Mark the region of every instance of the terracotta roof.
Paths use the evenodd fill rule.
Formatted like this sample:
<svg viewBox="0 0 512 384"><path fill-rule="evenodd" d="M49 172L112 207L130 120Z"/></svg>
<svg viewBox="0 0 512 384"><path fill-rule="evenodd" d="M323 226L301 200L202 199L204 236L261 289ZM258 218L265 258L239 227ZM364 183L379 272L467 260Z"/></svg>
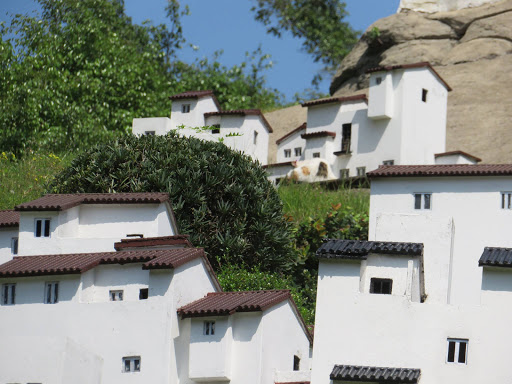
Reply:
<svg viewBox="0 0 512 384"><path fill-rule="evenodd" d="M234 115L251 116L251 115L255 116L259 115L270 134L273 130L269 123L263 114L260 109L240 109L238 110L229 110L223 111L223 110L216 112L208 112L203 114L205 118L212 116Z"/></svg>
<svg viewBox="0 0 512 384"><path fill-rule="evenodd" d="M276 141L276 144L279 144L286 139L296 133L306 129L307 128L307 124L305 121L304 123L295 129L289 132L285 135Z"/></svg>
<svg viewBox="0 0 512 384"><path fill-rule="evenodd" d="M85 193L81 194L48 194L38 199L18 205L14 209L18 211L62 211L83 204L157 204L169 201L169 193Z"/></svg>
<svg viewBox="0 0 512 384"><path fill-rule="evenodd" d="M512 268L512 248L485 247L485 248L479 260L479 266L490 266L499 267Z"/></svg>
<svg viewBox="0 0 512 384"><path fill-rule="evenodd" d="M512 164L454 164L452 165L403 165L381 166L376 170L367 173L368 178L387 177L412 177L435 176L512 176Z"/></svg>
<svg viewBox="0 0 512 384"><path fill-rule="evenodd" d="M294 162L292 161L288 161L290 162L285 162L270 164L264 165L263 168L270 168L282 166L289 166L294 167Z"/></svg>
<svg viewBox="0 0 512 384"><path fill-rule="evenodd" d="M430 69L437 78L441 81L448 91L452 91L452 89L447 83L432 66L429 62L417 62L419 63L405 64L400 65L382 66L376 67L366 70L366 73L371 73L385 71L389 71L401 69L426 68Z"/></svg>
<svg viewBox="0 0 512 384"><path fill-rule="evenodd" d="M209 293L203 298L193 302L178 309L178 313L182 318L195 317L223 316L230 315L241 312L260 312L272 307L286 300L289 300L310 343L313 342L312 337L297 307L291 295L289 290L262 290L258 291L225 292Z"/></svg>
<svg viewBox="0 0 512 384"><path fill-rule="evenodd" d="M301 135L302 138L307 140L308 139L319 137L331 137L335 138L336 137L336 133L335 132L327 131L316 131L318 132L314 132L306 133Z"/></svg>
<svg viewBox="0 0 512 384"><path fill-rule="evenodd" d="M13 227L19 227L20 213L13 210L0 210L0 228Z"/></svg>
<svg viewBox="0 0 512 384"><path fill-rule="evenodd" d="M147 238L134 238L122 239L121 241L114 244L114 248L118 251L127 248L149 247L162 246L168 246L183 245L187 247L193 247L189 240L189 235L176 235L174 236L153 237Z"/></svg>
<svg viewBox="0 0 512 384"><path fill-rule="evenodd" d="M423 255L423 243L392 242L366 241L350 240L327 239L316 252L317 257L322 258L347 259L366 259L369 253L373 253L399 255Z"/></svg>
<svg viewBox="0 0 512 384"><path fill-rule="evenodd" d="M353 101L359 101L361 100L366 102L367 104L368 100L366 94L359 94L357 95L341 97L332 97L328 98L309 101L301 104L303 108L304 107L316 106L317 105L335 103L341 103Z"/></svg>
<svg viewBox="0 0 512 384"><path fill-rule="evenodd" d="M362 382L374 382L397 383L418 383L421 373L421 369L401 368L378 367L366 366L344 365L335 365L330 375L331 380L353 381Z"/></svg>
<svg viewBox="0 0 512 384"><path fill-rule="evenodd" d="M101 264L122 264L143 262L143 269L175 268L191 260L204 256L204 249L178 248L177 249L161 250L145 250L113 252L70 254L45 255L29 256L18 256L0 266L0 277L42 276L46 275L77 274L85 272Z"/></svg>
<svg viewBox="0 0 512 384"><path fill-rule="evenodd" d="M480 162L483 160L482 159L462 151L458 150L454 151L451 151L442 153L434 154L435 158L448 156L459 155L464 156L476 162Z"/></svg>
<svg viewBox="0 0 512 384"><path fill-rule="evenodd" d="M220 105L217 99L212 90L204 90L200 91L188 91L178 94L170 96L169 97L170 100L194 99L197 99L205 97L211 96L218 110L222 110L221 109Z"/></svg>

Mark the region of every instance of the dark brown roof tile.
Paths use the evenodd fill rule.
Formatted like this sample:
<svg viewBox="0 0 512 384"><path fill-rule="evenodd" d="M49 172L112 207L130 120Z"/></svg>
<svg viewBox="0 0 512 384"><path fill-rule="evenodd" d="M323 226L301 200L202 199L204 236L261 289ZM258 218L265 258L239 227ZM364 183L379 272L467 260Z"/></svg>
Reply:
<svg viewBox="0 0 512 384"><path fill-rule="evenodd" d="M391 177L398 177L453 176L512 176L512 164L454 164L452 165L403 165L381 166L376 170L367 173L368 178Z"/></svg>
<svg viewBox="0 0 512 384"><path fill-rule="evenodd" d="M309 101L301 104L303 108L304 107L309 107L324 104L339 103L343 103L353 101L365 101L367 104L368 100L366 94L360 94L356 95L341 97L332 97L328 98Z"/></svg>
<svg viewBox="0 0 512 384"><path fill-rule="evenodd" d="M13 227L19 227L20 213L13 210L0 210L0 228Z"/></svg>
<svg viewBox="0 0 512 384"><path fill-rule="evenodd" d="M285 135L276 141L276 144L279 144L286 139L296 133L307 129L307 124L305 121L304 123L295 129L289 132Z"/></svg>
<svg viewBox="0 0 512 384"><path fill-rule="evenodd" d="M128 248L150 247L161 246L169 246L182 245L186 247L193 247L189 240L189 235L176 235L174 236L153 237L145 238L134 238L122 239L121 241L114 244L114 248L118 251Z"/></svg>
<svg viewBox="0 0 512 384"><path fill-rule="evenodd" d="M306 133L301 135L302 138L307 140L308 139L320 137L331 137L335 138L336 137L336 133L335 132L327 131L316 131L318 132L314 132Z"/></svg>

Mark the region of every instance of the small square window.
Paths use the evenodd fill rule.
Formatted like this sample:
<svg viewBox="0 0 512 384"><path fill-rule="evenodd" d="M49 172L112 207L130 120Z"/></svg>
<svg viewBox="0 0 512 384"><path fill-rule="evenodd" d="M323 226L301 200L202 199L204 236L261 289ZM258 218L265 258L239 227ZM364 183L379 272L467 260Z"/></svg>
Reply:
<svg viewBox="0 0 512 384"><path fill-rule="evenodd" d="M148 299L149 293L149 292L148 288L141 288L139 291L139 300L144 300Z"/></svg>
<svg viewBox="0 0 512 384"><path fill-rule="evenodd" d="M254 131L253 134L253 144L256 145L257 143L258 132L256 131Z"/></svg>
<svg viewBox="0 0 512 384"><path fill-rule="evenodd" d="M18 237L14 237L12 238L11 239L11 251L12 255L17 255L18 253L18 244L19 240Z"/></svg>
<svg viewBox="0 0 512 384"><path fill-rule="evenodd" d="M53 304L58 302L58 300L59 282L47 282L45 285L45 297L44 302L47 304Z"/></svg>
<svg viewBox="0 0 512 384"><path fill-rule="evenodd" d="M203 334L206 335L214 335L215 333L215 321L204 321L203 326Z"/></svg>
<svg viewBox="0 0 512 384"><path fill-rule="evenodd" d="M382 78L379 76L380 77L376 77L376 84L379 85L382 83Z"/></svg>
<svg viewBox="0 0 512 384"><path fill-rule="evenodd" d="M182 113L189 113L191 109L191 105L189 104L183 104L182 107Z"/></svg>
<svg viewBox="0 0 512 384"><path fill-rule="evenodd" d="M375 294L386 294L390 295L392 292L392 283L393 283L392 279L372 278L371 277L370 286L370 293Z"/></svg>
<svg viewBox="0 0 512 384"><path fill-rule="evenodd" d="M110 296L110 301L123 301L123 290L110 290L109 294Z"/></svg>
<svg viewBox="0 0 512 384"><path fill-rule="evenodd" d="M341 179L345 179L349 178L349 169L341 169L340 172L340 177Z"/></svg>
<svg viewBox="0 0 512 384"><path fill-rule="evenodd" d="M291 156L291 149L286 149L285 148L284 153L285 158L290 158Z"/></svg>
<svg viewBox="0 0 512 384"><path fill-rule="evenodd" d="M383 160L383 165L394 165L394 160L385 160L384 162Z"/></svg>
<svg viewBox="0 0 512 384"><path fill-rule="evenodd" d="M465 339L447 339L448 344L447 361L449 363L463 364L467 364L467 358L468 346L469 340Z"/></svg>
<svg viewBox="0 0 512 384"><path fill-rule="evenodd" d="M364 167L357 167L357 176L360 177L365 177L366 175L366 168Z"/></svg>
<svg viewBox="0 0 512 384"><path fill-rule="evenodd" d="M315 152L314 154L313 152L313 158L320 158L320 153L319 152Z"/></svg>
<svg viewBox="0 0 512 384"><path fill-rule="evenodd" d="M298 147L300 148L294 148L295 155L296 157L300 157L302 154L302 148Z"/></svg>
<svg viewBox="0 0 512 384"><path fill-rule="evenodd" d="M219 134L220 132L220 124L215 124L213 125L212 126L211 133L214 134Z"/></svg>
<svg viewBox="0 0 512 384"><path fill-rule="evenodd" d="M501 208L504 209L508 209L508 210L512 209L512 192L502 192L501 195Z"/></svg>
<svg viewBox="0 0 512 384"><path fill-rule="evenodd" d="M3 284L2 287L2 305L13 305L15 304L16 284Z"/></svg>
<svg viewBox="0 0 512 384"><path fill-rule="evenodd" d="M426 103L427 101L428 90L424 89L422 89L422 101Z"/></svg>
<svg viewBox="0 0 512 384"><path fill-rule="evenodd" d="M155 135L155 131L145 131L145 135L148 136L153 136Z"/></svg>
<svg viewBox="0 0 512 384"><path fill-rule="evenodd" d="M139 356L132 356L130 357L123 357L123 372L140 372L141 368L141 357Z"/></svg>
<svg viewBox="0 0 512 384"><path fill-rule="evenodd" d="M36 219L35 222L35 237L50 237L50 224L51 220L49 219Z"/></svg>
<svg viewBox="0 0 512 384"><path fill-rule="evenodd" d="M430 210L431 208L431 204L432 194L430 193L415 193L414 196L414 209L419 210Z"/></svg>

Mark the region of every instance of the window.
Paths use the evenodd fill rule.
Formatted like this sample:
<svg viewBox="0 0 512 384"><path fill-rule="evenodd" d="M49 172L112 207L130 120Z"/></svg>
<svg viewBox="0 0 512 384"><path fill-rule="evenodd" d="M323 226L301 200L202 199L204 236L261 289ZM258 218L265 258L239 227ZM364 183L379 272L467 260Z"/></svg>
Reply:
<svg viewBox="0 0 512 384"><path fill-rule="evenodd" d="M130 357L123 357L123 372L140 372L141 368L141 360L140 356L132 356Z"/></svg>
<svg viewBox="0 0 512 384"><path fill-rule="evenodd" d="M360 177L365 177L366 173L366 168L364 167L357 167L357 176Z"/></svg>
<svg viewBox="0 0 512 384"><path fill-rule="evenodd" d="M342 141L341 152L348 153L350 152L351 136L351 131L352 125L351 123L347 123L342 125Z"/></svg>
<svg viewBox="0 0 512 384"><path fill-rule="evenodd" d="M467 359L468 339L447 339L448 345L447 362L450 363L463 364L467 364Z"/></svg>
<svg viewBox="0 0 512 384"><path fill-rule="evenodd" d="M383 165L394 165L394 160L385 160L384 162L383 160Z"/></svg>
<svg viewBox="0 0 512 384"><path fill-rule="evenodd" d="M314 154L313 152L313 158L320 158L320 153L319 152L315 152Z"/></svg>
<svg viewBox="0 0 512 384"><path fill-rule="evenodd" d="M214 134L219 134L220 132L220 124L216 124L212 125L213 129L212 127L211 133Z"/></svg>
<svg viewBox="0 0 512 384"><path fill-rule="evenodd" d="M372 278L371 277L370 288L370 293L375 294L386 294L390 295L392 292L392 279Z"/></svg>
<svg viewBox="0 0 512 384"><path fill-rule="evenodd" d="M50 237L50 219L36 219L35 222L35 237Z"/></svg>
<svg viewBox="0 0 512 384"><path fill-rule="evenodd" d="M148 288L141 288L139 291L139 300L144 300L148 299L149 293L149 292Z"/></svg>
<svg viewBox="0 0 512 384"><path fill-rule="evenodd" d="M382 78L380 77L376 77L376 84L379 85L382 83Z"/></svg>
<svg viewBox="0 0 512 384"><path fill-rule="evenodd" d="M502 192L501 195L501 208L504 209L512 209L512 192Z"/></svg>
<svg viewBox="0 0 512 384"><path fill-rule="evenodd" d="M59 283L57 282L47 282L45 285L45 301L43 301L47 304L53 304L58 302L58 295Z"/></svg>
<svg viewBox="0 0 512 384"><path fill-rule="evenodd" d="M182 113L189 113L191 108L189 107L191 107L190 104L183 104L182 107Z"/></svg>
<svg viewBox="0 0 512 384"><path fill-rule="evenodd" d="M110 301L123 301L123 290L110 290Z"/></svg>
<svg viewBox="0 0 512 384"><path fill-rule="evenodd" d="M285 148L284 153L285 158L287 158L291 157L291 149L286 149Z"/></svg>
<svg viewBox="0 0 512 384"><path fill-rule="evenodd" d="M18 237L14 237L12 238L11 239L11 252L13 255L17 255L18 253Z"/></svg>
<svg viewBox="0 0 512 384"><path fill-rule="evenodd" d="M204 321L203 328L203 334L206 335L214 335L215 333L215 321Z"/></svg>
<svg viewBox="0 0 512 384"><path fill-rule="evenodd" d="M257 142L258 132L256 131L254 131L253 136L253 144L255 144L256 146Z"/></svg>
<svg viewBox="0 0 512 384"><path fill-rule="evenodd" d="M340 179L345 179L349 177L349 169L341 169L340 172Z"/></svg>
<svg viewBox="0 0 512 384"><path fill-rule="evenodd" d="M2 305L14 305L15 303L15 298L16 284L3 284L2 287Z"/></svg>
<svg viewBox="0 0 512 384"><path fill-rule="evenodd" d="M298 147L300 148L296 148L294 149L295 155L296 157L300 157L302 154L302 148Z"/></svg>
<svg viewBox="0 0 512 384"><path fill-rule="evenodd" d="M153 136L155 135L155 131L145 131L145 135L148 136Z"/></svg>
<svg viewBox="0 0 512 384"><path fill-rule="evenodd" d="M300 369L300 358L296 355L294 355L293 364L293 370L295 371L299 371Z"/></svg>
<svg viewBox="0 0 512 384"><path fill-rule="evenodd" d="M431 208L431 193L415 193L414 196L414 209L419 210L430 210Z"/></svg>
<svg viewBox="0 0 512 384"><path fill-rule="evenodd" d="M422 89L422 101L426 103L427 102L427 98L428 90L424 89Z"/></svg>

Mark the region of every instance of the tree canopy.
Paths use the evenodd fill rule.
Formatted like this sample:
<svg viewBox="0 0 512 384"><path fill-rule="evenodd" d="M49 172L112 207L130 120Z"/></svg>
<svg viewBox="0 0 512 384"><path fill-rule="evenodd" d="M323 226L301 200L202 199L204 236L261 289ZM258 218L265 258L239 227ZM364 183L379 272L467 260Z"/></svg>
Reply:
<svg viewBox="0 0 512 384"><path fill-rule="evenodd" d="M128 133L134 117L168 116L171 110L167 96L189 90L213 89L224 108L270 108L279 104L281 95L275 90L266 88L263 73L269 62L267 56L257 51L244 62L229 68L220 64L216 55L211 59L198 59L192 63L185 63L179 60L179 52L185 42L180 21L186 10L180 9L178 0L170 0L166 10L172 25L134 24L125 13L122 0L36 0L42 10L34 16L14 15L10 25L0 25L0 150L20 153L27 149L44 149L60 152L88 146Z"/></svg>
<svg viewBox="0 0 512 384"><path fill-rule="evenodd" d="M77 156L73 162L54 179L50 192L60 193L127 192L169 192L181 234L189 234L194 245L204 247L213 265L218 269L224 264L233 264L241 266L256 267L266 270L283 271L290 267L293 260L290 229L282 211L282 204L275 189L267 179L266 171L249 157L230 149L222 143L202 141L194 138L185 138L172 131L167 136L126 137L96 146Z"/></svg>

